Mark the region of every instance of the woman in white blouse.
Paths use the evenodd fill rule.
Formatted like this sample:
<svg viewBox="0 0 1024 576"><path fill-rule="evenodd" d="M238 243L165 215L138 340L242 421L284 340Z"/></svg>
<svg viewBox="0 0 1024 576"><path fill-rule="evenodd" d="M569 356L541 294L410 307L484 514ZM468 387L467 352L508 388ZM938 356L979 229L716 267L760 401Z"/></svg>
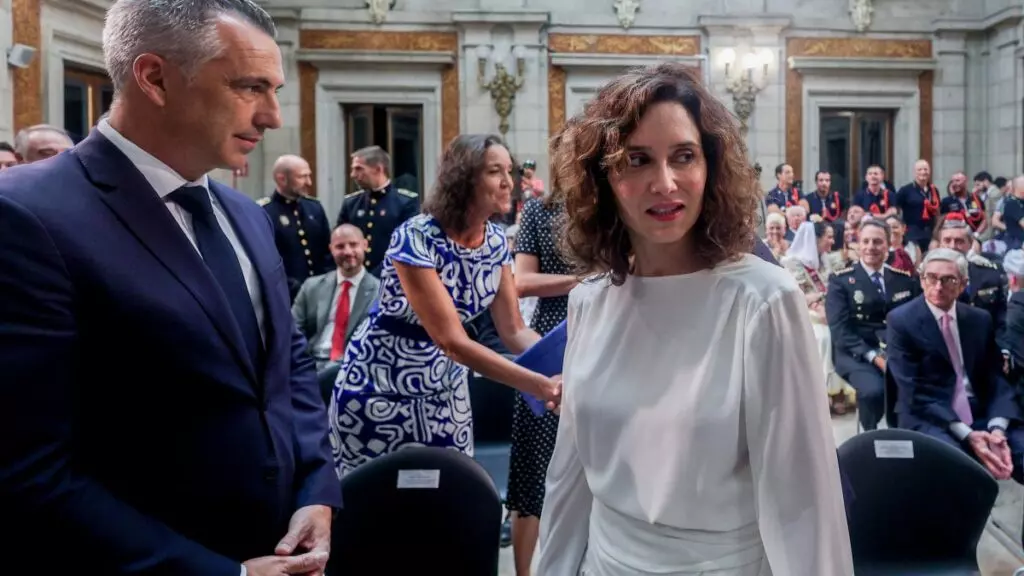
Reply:
<svg viewBox="0 0 1024 576"><path fill-rule="evenodd" d="M580 269L604 272L570 293L561 421L550 467L541 536L539 576L618 576L710 574L725 576L849 576L853 569L833 436L820 383L821 367L804 296L786 270L750 256L759 192L732 114L701 85L697 72L681 64L663 64L630 72L608 83L565 130L552 162L565 189L568 219L564 237L568 255Z"/></svg>

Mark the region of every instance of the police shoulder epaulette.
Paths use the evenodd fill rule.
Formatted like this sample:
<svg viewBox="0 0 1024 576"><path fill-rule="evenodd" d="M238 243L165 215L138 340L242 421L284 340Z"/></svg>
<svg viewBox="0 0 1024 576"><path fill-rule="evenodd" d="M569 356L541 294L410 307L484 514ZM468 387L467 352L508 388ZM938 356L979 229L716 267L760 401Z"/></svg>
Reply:
<svg viewBox="0 0 1024 576"><path fill-rule="evenodd" d="M411 198L417 198L418 194L409 190L402 188L396 188L397 192L402 195Z"/></svg>
<svg viewBox="0 0 1024 576"><path fill-rule="evenodd" d="M998 266L990 260L982 256L974 254L969 257L969 262L973 263L979 266L998 270Z"/></svg>
<svg viewBox="0 0 1024 576"><path fill-rule="evenodd" d="M884 268L896 273L909 277L911 277L911 274L907 271L896 268L893 267L888 264L884 264Z"/></svg>
<svg viewBox="0 0 1024 576"><path fill-rule="evenodd" d="M270 197L263 197L261 198L260 198L256 201L258 205L262 207L267 205L270 203L271 199Z"/></svg>
<svg viewBox="0 0 1024 576"><path fill-rule="evenodd" d="M833 273L833 275L839 275L848 273L853 271L855 267L849 266L851 267L848 267L836 270Z"/></svg>

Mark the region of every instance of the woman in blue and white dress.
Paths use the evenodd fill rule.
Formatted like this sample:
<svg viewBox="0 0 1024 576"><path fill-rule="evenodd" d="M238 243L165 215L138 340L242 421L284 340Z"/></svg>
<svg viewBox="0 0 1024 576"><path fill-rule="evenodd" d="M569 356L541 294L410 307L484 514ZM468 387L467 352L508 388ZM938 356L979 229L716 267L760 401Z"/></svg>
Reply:
<svg viewBox="0 0 1024 576"><path fill-rule="evenodd" d="M510 267L511 257L505 235L490 219L510 208L513 163L505 144L495 135L462 135L452 141L442 158L437 184L424 205L424 213L408 220L394 231L381 271L381 293L378 307L353 335L344 356L329 411L333 454L339 476L377 457L407 446L449 447L472 455L473 441L468 379L471 370L547 401L550 407L556 407L560 393L560 378L548 378L519 366L469 338L463 326L489 308L501 339L511 353L519 354L540 338L525 325L520 315L517 294Z"/></svg>

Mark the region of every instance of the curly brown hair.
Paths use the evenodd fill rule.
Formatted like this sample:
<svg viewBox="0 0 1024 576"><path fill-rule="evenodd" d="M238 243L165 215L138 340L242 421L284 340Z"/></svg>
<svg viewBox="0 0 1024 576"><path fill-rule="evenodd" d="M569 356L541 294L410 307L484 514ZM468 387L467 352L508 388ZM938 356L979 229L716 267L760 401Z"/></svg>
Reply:
<svg viewBox="0 0 1024 576"><path fill-rule="evenodd" d="M631 70L606 84L580 114L567 123L559 138L553 142L552 172L565 198L567 218L561 235L564 257L582 274L597 272L608 274L615 285L621 285L631 270L632 245L625 225L619 214L609 179L609 173L623 169L628 161L625 151L626 142L649 107L665 101L678 102L692 116L701 134L701 145L707 164L707 175L701 212L692 230L697 257L709 267L736 258L752 250L761 193L754 170L747 158L746 148L732 114L702 85L697 71L688 66L675 63L663 63Z"/></svg>
<svg viewBox="0 0 1024 576"><path fill-rule="evenodd" d="M431 193L423 204L423 212L435 217L444 229L463 233L467 227L468 208L472 206L476 191L477 181L483 169L487 149L496 145L508 148L501 136L486 134L464 134L456 137L450 142L441 159L436 182Z"/></svg>

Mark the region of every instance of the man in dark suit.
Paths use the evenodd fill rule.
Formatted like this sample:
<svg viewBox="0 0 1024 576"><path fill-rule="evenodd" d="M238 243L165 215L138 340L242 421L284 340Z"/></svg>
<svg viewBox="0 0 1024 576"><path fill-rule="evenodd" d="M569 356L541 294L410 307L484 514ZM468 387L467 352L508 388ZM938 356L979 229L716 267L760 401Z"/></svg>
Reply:
<svg viewBox="0 0 1024 576"><path fill-rule="evenodd" d="M968 271L967 282L960 294L959 299L962 303L971 305L988 312L992 318L995 327L997 342L1004 345L1003 336L1007 306L1007 299L1004 288L1006 281L1002 270L999 265L981 256L971 252L973 237L972 232L964 220L956 218L943 221L939 234L939 243L942 247L952 249L964 255L968 263Z"/></svg>
<svg viewBox="0 0 1024 576"><path fill-rule="evenodd" d="M298 328L309 341L309 351L316 362L318 372L330 367L337 374L337 366L353 333L366 317L378 294L380 281L366 271L363 262L366 241L359 229L351 225L343 224L335 229L331 237L330 250L336 263L335 270L309 279L304 282L292 307L292 313ZM326 402L333 385L331 389L321 390Z"/></svg>
<svg viewBox="0 0 1024 576"><path fill-rule="evenodd" d="M331 461L326 416L304 340L291 318L286 280L267 214L246 196L206 178L212 168L240 168L265 131L281 126L276 90L284 80L272 19L251 0L119 0L109 9L104 30L104 53L116 95L110 114L83 142L65 154L0 173L0 472L0 520L5 573L251 576L322 572L327 560L332 509L341 506L340 486Z"/></svg>
<svg viewBox="0 0 1024 576"><path fill-rule="evenodd" d="M330 243L330 225L322 205L317 199L307 196L306 192L312 182L311 170L307 161L296 155L283 155L275 162L273 170L276 189L269 197L262 198L258 202L269 215L275 231L275 243L283 261L292 299L296 297L303 282L314 276L335 270L335 265L328 247Z"/></svg>
<svg viewBox="0 0 1024 576"><path fill-rule="evenodd" d="M833 342L835 371L856 390L859 421L864 430L875 430L885 412L884 377L886 368L885 337L885 318L888 312L916 296L920 290L918 283L907 273L884 264L889 252L890 230L885 222L875 219L863 220L859 228L860 261L847 268L835 271L830 278L826 301L826 312Z"/></svg>
<svg viewBox="0 0 1024 576"><path fill-rule="evenodd" d="M1019 425L1019 412L1012 389L1004 378L1000 350L996 344L994 324L989 313L957 301L968 279L968 265L963 255L953 249L939 248L927 253L922 266L921 282L924 294L888 315L888 368L898 389L897 411L899 427L921 432L962 448L981 462L996 478L1006 479L1012 476L1021 483L1024 464L1024 430Z"/></svg>
<svg viewBox="0 0 1024 576"><path fill-rule="evenodd" d="M394 230L407 219L419 213L420 203L416 193L396 186L390 179L391 163L390 155L378 146L371 146L352 153L351 177L361 188L345 198L337 220L338 225L346 223L353 224L363 232L368 242L365 265L372 275L378 276Z"/></svg>
<svg viewBox="0 0 1024 576"><path fill-rule="evenodd" d="M1017 382L1024 371L1024 250L1008 250L1003 259L1003 267L1007 277L1010 294L1007 306L1004 339L1014 370L1010 373L1013 378L1013 382ZM1006 371L1010 372L1009 365Z"/></svg>

